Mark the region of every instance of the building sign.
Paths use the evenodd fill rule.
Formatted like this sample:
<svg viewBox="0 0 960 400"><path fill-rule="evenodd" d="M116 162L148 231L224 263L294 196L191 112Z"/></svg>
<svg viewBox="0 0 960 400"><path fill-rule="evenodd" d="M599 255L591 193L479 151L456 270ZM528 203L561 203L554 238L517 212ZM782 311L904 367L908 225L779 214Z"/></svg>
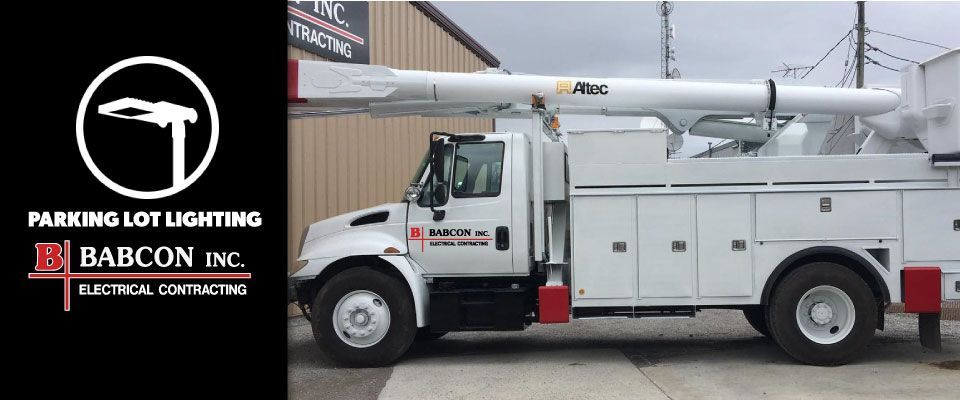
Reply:
<svg viewBox="0 0 960 400"><path fill-rule="evenodd" d="M369 64L369 17L368 4L364 2L340 1L287 1L287 15L288 43L292 45L333 61Z"/></svg>

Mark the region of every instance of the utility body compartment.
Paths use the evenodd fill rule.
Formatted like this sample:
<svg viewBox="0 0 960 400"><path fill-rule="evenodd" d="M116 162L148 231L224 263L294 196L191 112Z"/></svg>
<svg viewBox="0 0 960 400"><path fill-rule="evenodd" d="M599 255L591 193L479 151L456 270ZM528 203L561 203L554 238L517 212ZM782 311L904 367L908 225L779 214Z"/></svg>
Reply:
<svg viewBox="0 0 960 400"><path fill-rule="evenodd" d="M954 260L960 260L960 227L954 226L960 223L960 190L917 190L903 192L903 202L904 260L910 262L924 262Z"/></svg>
<svg viewBox="0 0 960 400"><path fill-rule="evenodd" d="M690 194L686 195L629 195L573 196L573 287L575 300L608 299L664 299L659 302L698 297L748 297L754 295L753 266L752 194Z"/></svg>
<svg viewBox="0 0 960 400"><path fill-rule="evenodd" d="M634 277L637 266L637 227L635 196L590 196L574 198L572 214L573 222L572 232L573 244L572 254L574 267L572 279L575 299L629 299L635 296Z"/></svg>
<svg viewBox="0 0 960 400"><path fill-rule="evenodd" d="M855 239L896 240L899 235L899 224L897 216L899 212L897 191L876 191L842 192L823 192L761 193L756 194L756 224L758 241L807 240L844 240Z"/></svg>
<svg viewBox="0 0 960 400"><path fill-rule="evenodd" d="M617 129L595 130L568 130L568 147L570 184L576 186L606 186L622 184L625 166L652 164L664 164L666 160L666 129L657 128L653 129Z"/></svg>

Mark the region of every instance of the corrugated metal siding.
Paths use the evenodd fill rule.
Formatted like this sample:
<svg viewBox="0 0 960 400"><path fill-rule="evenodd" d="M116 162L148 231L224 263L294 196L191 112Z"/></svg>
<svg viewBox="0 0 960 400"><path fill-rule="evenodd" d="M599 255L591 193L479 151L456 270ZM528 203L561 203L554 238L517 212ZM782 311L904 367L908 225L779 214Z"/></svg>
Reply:
<svg viewBox="0 0 960 400"><path fill-rule="evenodd" d="M343 213L384 203L399 201L427 147L427 134L432 131L461 132L484 132L493 130L493 121L484 119L400 117L374 120L365 114L288 120L288 271L294 271L298 265L296 259L302 230L313 222ZM402 69L419 69L456 72L473 72L487 68L482 60L408 2L370 2L370 28L371 64L384 65ZM290 59L323 60L313 54L288 45L288 55Z"/></svg>

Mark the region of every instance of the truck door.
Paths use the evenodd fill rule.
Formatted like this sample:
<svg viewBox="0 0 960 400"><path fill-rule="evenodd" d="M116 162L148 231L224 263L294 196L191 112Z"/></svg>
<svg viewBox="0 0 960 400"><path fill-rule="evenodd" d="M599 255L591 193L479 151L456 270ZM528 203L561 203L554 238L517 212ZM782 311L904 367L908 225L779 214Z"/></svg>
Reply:
<svg viewBox="0 0 960 400"><path fill-rule="evenodd" d="M506 135L487 135L481 140L465 141L446 144L442 182L433 173L427 173L423 183L423 194L418 202L409 206L408 219L408 247L412 258L431 275L458 275L513 273L513 250L509 236L512 232L511 217L511 184L510 141ZM433 208L444 215L438 221L430 207L431 198L436 199L428 179L432 180L433 190L446 189L446 195L442 204L435 201Z"/></svg>

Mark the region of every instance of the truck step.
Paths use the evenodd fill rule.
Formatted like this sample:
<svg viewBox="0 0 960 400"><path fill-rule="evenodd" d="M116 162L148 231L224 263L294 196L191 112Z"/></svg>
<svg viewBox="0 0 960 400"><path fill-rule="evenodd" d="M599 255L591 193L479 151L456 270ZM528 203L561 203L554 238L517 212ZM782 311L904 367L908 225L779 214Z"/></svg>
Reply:
<svg viewBox="0 0 960 400"><path fill-rule="evenodd" d="M692 318L696 316L697 307L691 306L657 307L643 307L622 306L618 307L576 307L572 308L573 319L625 318Z"/></svg>

